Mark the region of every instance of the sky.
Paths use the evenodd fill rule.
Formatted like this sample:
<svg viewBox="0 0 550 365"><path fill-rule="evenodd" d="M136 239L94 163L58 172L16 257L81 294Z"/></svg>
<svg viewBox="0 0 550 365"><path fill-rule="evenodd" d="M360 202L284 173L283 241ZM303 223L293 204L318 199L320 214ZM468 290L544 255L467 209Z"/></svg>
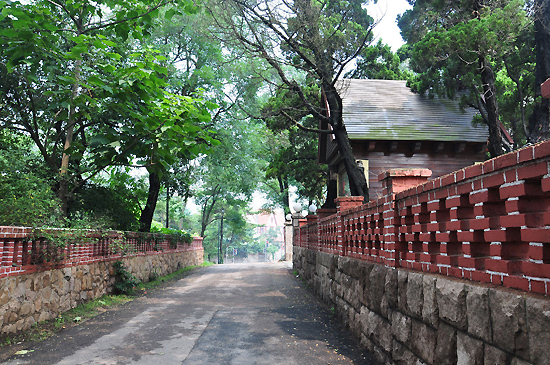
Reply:
<svg viewBox="0 0 550 365"><path fill-rule="evenodd" d="M393 51L396 51L404 43L401 37L399 29L396 22L397 15L401 14L411 8L411 7L406 0L378 0L377 4L371 4L366 7L369 13L379 24L374 29L375 39L382 38L383 42L390 45Z"/></svg>

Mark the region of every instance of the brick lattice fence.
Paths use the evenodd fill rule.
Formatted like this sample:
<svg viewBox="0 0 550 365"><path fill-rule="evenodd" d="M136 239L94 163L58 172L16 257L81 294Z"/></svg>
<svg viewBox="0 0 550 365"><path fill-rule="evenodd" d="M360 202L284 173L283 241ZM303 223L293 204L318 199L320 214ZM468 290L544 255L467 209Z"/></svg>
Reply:
<svg viewBox="0 0 550 365"><path fill-rule="evenodd" d="M546 295L550 294L550 148L550 142L544 142L428 181L429 170L391 170L380 175L387 195L364 204L361 197L337 198L337 211L326 211L302 221L294 236L294 245L363 260L381 263L389 267L402 267L507 287ZM411 187L424 179L424 183Z"/></svg>

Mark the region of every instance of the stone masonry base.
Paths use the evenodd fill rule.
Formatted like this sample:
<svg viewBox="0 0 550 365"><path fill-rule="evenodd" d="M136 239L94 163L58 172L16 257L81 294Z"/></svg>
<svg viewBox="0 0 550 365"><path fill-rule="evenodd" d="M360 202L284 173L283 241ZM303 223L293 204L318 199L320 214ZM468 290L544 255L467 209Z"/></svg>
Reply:
<svg viewBox="0 0 550 365"><path fill-rule="evenodd" d="M99 297L112 291L114 279L112 261L108 261L44 271L31 274L11 276L0 279L0 333L16 333L30 328L34 323L54 318L60 313L75 307L79 303ZM164 276L184 267L203 264L203 249L193 251L129 257L122 259L125 267L136 277L143 281L148 282L151 275Z"/></svg>
<svg viewBox="0 0 550 365"><path fill-rule="evenodd" d="M324 301L334 307L339 318L361 342L382 364L499 364L507 365L536 364L550 364L550 298L520 292L427 273L391 268L378 264L325 253L294 246L293 267Z"/></svg>

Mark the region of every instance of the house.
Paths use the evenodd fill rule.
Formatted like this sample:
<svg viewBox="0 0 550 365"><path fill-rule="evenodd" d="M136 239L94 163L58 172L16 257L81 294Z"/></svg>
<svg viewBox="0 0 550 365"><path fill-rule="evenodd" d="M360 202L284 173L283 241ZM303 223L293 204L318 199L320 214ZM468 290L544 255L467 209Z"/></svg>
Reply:
<svg viewBox="0 0 550 365"><path fill-rule="evenodd" d="M247 221L255 225L254 232L254 238L260 239L261 238L266 238L269 242L269 244L278 244L281 248L284 244L284 225L285 221L284 212L282 209L276 209L271 212L265 212L253 214L247 216Z"/></svg>
<svg viewBox="0 0 550 365"><path fill-rule="evenodd" d="M483 125L473 125L472 120L477 111L472 108L462 109L457 102L449 99L433 98L413 93L406 85L406 81L382 80L366 80L344 79L339 84L341 97L343 101L343 118L355 157L363 165L369 188L370 198L375 199L382 196L382 186L376 176L389 169L408 168L426 168L432 170L432 178L440 176L484 160L488 136L487 128ZM338 196L349 195L347 176L339 155L336 142L330 134L320 134L318 162L328 164L333 178L337 178Z"/></svg>

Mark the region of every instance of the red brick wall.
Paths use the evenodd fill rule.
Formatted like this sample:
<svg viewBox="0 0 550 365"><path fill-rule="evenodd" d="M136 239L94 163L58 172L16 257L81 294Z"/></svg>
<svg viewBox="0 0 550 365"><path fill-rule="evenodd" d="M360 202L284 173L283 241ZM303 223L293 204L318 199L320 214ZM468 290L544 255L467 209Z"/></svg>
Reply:
<svg viewBox="0 0 550 365"><path fill-rule="evenodd" d="M31 240L32 228L22 227L0 226L0 278L15 275L31 274L35 272L100 262L118 260L123 256L113 251L112 243L116 240L129 246L131 254L126 256L141 256L202 250L202 238L195 237L191 244L178 244L176 248L171 248L166 235L156 234L148 234L151 238L156 237L155 245L138 238L144 235L132 232L112 232L104 235L91 231L86 238L86 243L71 244L64 248L52 251L51 247L38 240ZM58 259L42 260L37 260L36 257L44 257L45 253L49 258L56 254Z"/></svg>
<svg viewBox="0 0 550 365"><path fill-rule="evenodd" d="M390 267L402 267L550 295L550 141L522 149L479 164L473 165L395 194L391 189L392 174L383 174L387 196L363 204L355 197L339 202L340 208L335 215L316 220L309 218L308 224L297 228L298 246L384 264ZM314 242L309 242L307 237L316 238Z"/></svg>

